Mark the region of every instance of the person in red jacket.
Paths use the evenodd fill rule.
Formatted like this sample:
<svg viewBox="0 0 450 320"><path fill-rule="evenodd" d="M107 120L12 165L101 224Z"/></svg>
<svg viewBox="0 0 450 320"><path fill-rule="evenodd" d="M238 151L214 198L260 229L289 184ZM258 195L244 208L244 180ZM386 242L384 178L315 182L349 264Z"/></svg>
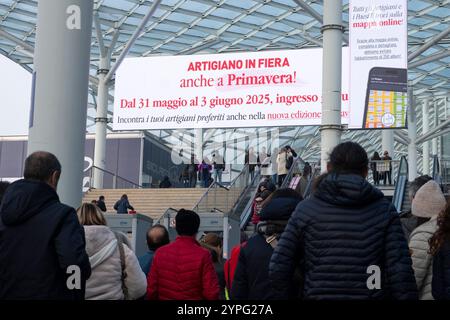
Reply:
<svg viewBox="0 0 450 320"><path fill-rule="evenodd" d="M196 238L200 224L200 218L198 214L192 211L181 209L177 214L175 218L176 229L178 236L174 242L158 249L155 254L150 272L147 278L147 299L152 300L218 300L220 291L218 278L213 265L211 253L207 250L201 247Z"/></svg>
<svg viewBox="0 0 450 320"><path fill-rule="evenodd" d="M243 231L241 230L240 240L240 244L232 248L231 254L229 259L225 262L224 266L225 280L226 284L227 296L231 292L231 288L234 277L234 276L238 261L241 248L245 246L247 242L248 238L247 234Z"/></svg>

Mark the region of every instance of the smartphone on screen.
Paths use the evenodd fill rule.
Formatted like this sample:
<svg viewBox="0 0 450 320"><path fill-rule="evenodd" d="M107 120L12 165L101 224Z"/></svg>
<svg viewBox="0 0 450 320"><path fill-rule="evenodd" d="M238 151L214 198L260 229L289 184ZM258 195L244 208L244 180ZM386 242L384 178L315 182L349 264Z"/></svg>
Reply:
<svg viewBox="0 0 450 320"><path fill-rule="evenodd" d="M407 69L391 68L379 67L375 67L370 70L368 80L364 115L362 128L402 128L406 127L407 111Z"/></svg>

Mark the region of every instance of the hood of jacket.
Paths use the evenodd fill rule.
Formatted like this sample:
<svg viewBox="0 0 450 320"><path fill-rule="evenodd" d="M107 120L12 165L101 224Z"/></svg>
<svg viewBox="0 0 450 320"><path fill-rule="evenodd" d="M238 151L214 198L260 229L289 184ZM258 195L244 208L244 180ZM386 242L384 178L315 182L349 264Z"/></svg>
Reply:
<svg viewBox="0 0 450 320"><path fill-rule="evenodd" d="M91 257L97 253L112 242L112 241L116 240L116 236L109 227L101 225L91 225L87 226L83 226L85 231L86 245L86 251L89 257Z"/></svg>
<svg viewBox="0 0 450 320"><path fill-rule="evenodd" d="M431 220L424 223L415 228L411 233L409 239L413 238L416 234L427 234L429 235L424 237L427 238L431 238L431 237L436 231L438 227L437 222L437 217L433 217Z"/></svg>
<svg viewBox="0 0 450 320"><path fill-rule="evenodd" d="M294 211L297 205L301 200L296 198L284 197L273 199L262 208L260 214L260 218L262 221L273 220L288 220Z"/></svg>
<svg viewBox="0 0 450 320"><path fill-rule="evenodd" d="M362 176L355 174L345 174L331 173L326 175L320 183L314 195L318 198L330 204L339 206L362 207L370 204L383 198L384 194L378 189L374 187Z"/></svg>
<svg viewBox="0 0 450 320"><path fill-rule="evenodd" d="M5 225L10 226L19 225L25 222L52 204L59 202L59 198L55 190L46 183L37 181L27 180L19 180L10 185L5 194L0 209L0 217Z"/></svg>
<svg viewBox="0 0 450 320"><path fill-rule="evenodd" d="M414 198L412 202L411 210L413 215L419 217L427 218L431 218L439 215L440 212L445 209L446 204L446 200L444 195L441 190L440 186L434 181L430 180L419 189L416 193Z"/></svg>

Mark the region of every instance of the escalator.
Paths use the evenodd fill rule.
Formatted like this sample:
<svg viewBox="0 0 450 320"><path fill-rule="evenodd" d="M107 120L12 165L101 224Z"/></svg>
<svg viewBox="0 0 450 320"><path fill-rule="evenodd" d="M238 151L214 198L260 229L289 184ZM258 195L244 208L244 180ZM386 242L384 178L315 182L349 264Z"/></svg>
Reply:
<svg viewBox="0 0 450 320"><path fill-rule="evenodd" d="M233 213L235 218L239 217L240 221L240 229L245 231L248 236L251 236L254 232L255 227L250 223L251 219L253 201L255 198L258 190L256 189L261 181L261 178L258 172L255 176L255 178L249 187L242 196L242 201L237 203L236 209ZM288 188L292 179L297 173L302 173L305 162L298 156L294 161L287 175L282 184L281 188Z"/></svg>

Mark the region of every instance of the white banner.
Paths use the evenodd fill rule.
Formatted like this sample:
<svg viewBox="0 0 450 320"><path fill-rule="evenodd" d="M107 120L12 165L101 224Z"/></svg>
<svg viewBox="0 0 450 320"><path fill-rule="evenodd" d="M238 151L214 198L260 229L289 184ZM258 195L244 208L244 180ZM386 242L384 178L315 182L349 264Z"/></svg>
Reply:
<svg viewBox="0 0 450 320"><path fill-rule="evenodd" d="M350 46L350 115L349 128L406 128L407 104L407 0L350 0L349 8Z"/></svg>
<svg viewBox="0 0 450 320"><path fill-rule="evenodd" d="M125 59L116 76L113 130L119 130L173 129L180 128L222 128L321 125L322 59L322 49L305 49L301 50L275 51L207 55L169 56ZM344 48L343 55L342 123L348 123L348 49Z"/></svg>

